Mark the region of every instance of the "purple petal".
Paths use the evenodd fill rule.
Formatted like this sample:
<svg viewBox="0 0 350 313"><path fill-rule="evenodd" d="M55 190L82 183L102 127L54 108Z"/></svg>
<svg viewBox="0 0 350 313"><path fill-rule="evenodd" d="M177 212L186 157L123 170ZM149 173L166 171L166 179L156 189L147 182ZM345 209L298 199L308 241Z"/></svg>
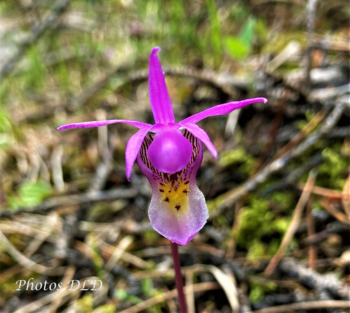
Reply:
<svg viewBox="0 0 350 313"><path fill-rule="evenodd" d="M152 139L149 134L145 139L137 159L140 169L149 181L152 187L152 197L148 212L152 227L159 233L170 240L181 245L186 245L200 230L205 224L209 216L204 196L197 186L196 181L196 175L202 161L203 153L201 142L188 132L186 130L184 136L193 144L193 152L191 160L187 167L182 171L172 175L168 174L162 173L154 169L147 158L147 150Z"/></svg>
<svg viewBox="0 0 350 313"><path fill-rule="evenodd" d="M75 123L64 125L57 128L59 130L69 129L74 128L85 128L98 127L116 123L124 123L129 124L141 129L146 128L148 128L153 125L145 123L136 121L124 120L104 120L102 121L91 121L87 122Z"/></svg>
<svg viewBox="0 0 350 313"><path fill-rule="evenodd" d="M175 119L170 99L165 81L164 73L163 73L160 61L158 57L157 52L161 50L159 47L155 47L152 51L150 56L149 63L149 90L150 102L154 117L156 123L160 123L167 124L175 121Z"/></svg>
<svg viewBox="0 0 350 313"><path fill-rule="evenodd" d="M132 168L134 164L141 147L142 143L148 132L150 128L149 126L149 128L145 128L140 130L135 134L131 136L126 145L125 154L126 176L126 177L130 182L130 177L132 170Z"/></svg>
<svg viewBox="0 0 350 313"><path fill-rule="evenodd" d="M247 99L242 101L232 102L215 106L201 112L193 115L179 122L180 123L196 123L201 120L207 117L212 116L228 114L234 110L238 109L242 107L253 103L262 102L266 103L268 100L264 98L255 98L251 99Z"/></svg>
<svg viewBox="0 0 350 313"><path fill-rule="evenodd" d="M185 168L191 159L192 153L192 145L183 135L180 130L174 128L168 127L163 127L155 136L153 141L150 145L148 152L148 157L154 167L159 171L167 173L175 173Z"/></svg>
<svg viewBox="0 0 350 313"><path fill-rule="evenodd" d="M217 152L215 147L211 141L209 137L205 131L197 125L193 123L180 123L181 126L185 128L196 137L204 143L215 159L216 157L217 159Z"/></svg>
<svg viewBox="0 0 350 313"><path fill-rule="evenodd" d="M126 170L126 176L128 181L130 181L130 176L132 171L133 165L136 159L143 141L148 132L150 128L149 126L149 128L145 128L140 130L132 136L130 138L127 143L126 148L125 154Z"/></svg>

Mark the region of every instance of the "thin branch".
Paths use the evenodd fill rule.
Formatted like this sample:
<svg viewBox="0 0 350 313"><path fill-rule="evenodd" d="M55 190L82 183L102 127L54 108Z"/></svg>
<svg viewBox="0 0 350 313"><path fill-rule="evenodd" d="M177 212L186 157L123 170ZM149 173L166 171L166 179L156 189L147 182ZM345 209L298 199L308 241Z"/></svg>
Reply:
<svg viewBox="0 0 350 313"><path fill-rule="evenodd" d="M47 275L58 276L62 275L65 271L66 269L65 267L61 267L51 268L38 264L34 262L25 256L14 247L3 234L0 230L0 240L1 244L3 244L10 255L21 265L25 268L33 271L43 275Z"/></svg>
<svg viewBox="0 0 350 313"><path fill-rule="evenodd" d="M309 268L305 267L298 263L292 259L288 258L281 261L279 266L279 270L285 275L290 278L296 279L300 283L307 286L308 289L314 289L319 293L325 291L329 293L337 299L350 300L350 291L349 287L341 283L335 275L324 275L320 274ZM348 303L349 306L349 300Z"/></svg>
<svg viewBox="0 0 350 313"><path fill-rule="evenodd" d="M58 207L63 206L67 206L93 201L100 201L116 199L120 198L127 199L134 198L138 193L135 189L130 189L119 188L106 191L89 192L76 195L60 196L62 197L52 198L37 206L29 208L20 208L15 210L7 209L0 213L0 217L7 217L24 213L35 213L45 211L49 211Z"/></svg>
<svg viewBox="0 0 350 313"><path fill-rule="evenodd" d="M315 234L316 233L315 226L315 221L314 217L312 213L312 205L311 201L308 201L307 206L307 215L306 219L307 223L307 232L308 236L311 236ZM317 249L316 245L310 245L309 248L309 260L308 260L310 269L314 269L315 268L315 264L317 260Z"/></svg>
<svg viewBox="0 0 350 313"><path fill-rule="evenodd" d="M292 219L288 228L284 236L281 244L278 250L271 260L264 272L265 275L271 275L278 264L280 260L283 256L294 235L296 231L302 215L303 210L305 206L308 201L313 186L316 178L316 173L313 169L309 175L306 185L293 213Z"/></svg>

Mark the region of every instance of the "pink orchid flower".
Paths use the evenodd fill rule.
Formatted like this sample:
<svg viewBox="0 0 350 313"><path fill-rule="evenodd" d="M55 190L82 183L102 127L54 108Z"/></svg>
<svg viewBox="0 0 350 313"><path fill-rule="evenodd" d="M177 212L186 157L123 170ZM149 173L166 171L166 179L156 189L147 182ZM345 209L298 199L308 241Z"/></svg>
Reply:
<svg viewBox="0 0 350 313"><path fill-rule="evenodd" d="M155 47L151 53L149 61L149 90L150 102L156 125L136 121L118 120L94 121L70 124L59 127L58 130L77 128L97 127L117 123L126 123L139 128L138 132L131 137L127 143L125 155L126 165L126 176L129 181L135 159L137 159L140 170L148 179L152 187L152 197L148 212L152 227L159 233L173 242L185 246L200 230L205 224L209 216L204 196L197 186L196 181L196 175L202 161L203 155L202 143L204 143L213 156L217 159L217 152L207 133L195 124L205 118L211 116L227 114L246 105L259 102L267 102L266 98L257 98L223 104L212 107L176 123L164 76L157 53L162 49Z"/></svg>

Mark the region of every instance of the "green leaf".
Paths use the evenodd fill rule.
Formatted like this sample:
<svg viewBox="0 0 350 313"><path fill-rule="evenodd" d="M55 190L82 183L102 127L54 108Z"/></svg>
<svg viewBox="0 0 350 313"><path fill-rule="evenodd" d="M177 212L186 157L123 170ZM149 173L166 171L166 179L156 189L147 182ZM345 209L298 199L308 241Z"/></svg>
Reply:
<svg viewBox="0 0 350 313"><path fill-rule="evenodd" d="M149 278L145 278L147 279L143 279L141 283L142 290L143 294L147 296L147 297L151 296L152 291L153 287L152 284L152 280Z"/></svg>
<svg viewBox="0 0 350 313"><path fill-rule="evenodd" d="M239 38L249 47L252 45L254 37L255 31L255 26L256 22L254 18L253 17L249 17L243 27L239 35Z"/></svg>
<svg viewBox="0 0 350 313"><path fill-rule="evenodd" d="M250 46L246 44L243 40L237 37L229 36L225 38L225 48L227 52L233 59L237 60L241 60L247 57L250 51Z"/></svg>
<svg viewBox="0 0 350 313"><path fill-rule="evenodd" d="M26 207L34 206L40 204L45 198L51 194L52 190L50 185L44 182L40 181L39 182L31 183L26 182L20 185L18 189L18 196L12 195L9 196L9 205L11 208Z"/></svg>

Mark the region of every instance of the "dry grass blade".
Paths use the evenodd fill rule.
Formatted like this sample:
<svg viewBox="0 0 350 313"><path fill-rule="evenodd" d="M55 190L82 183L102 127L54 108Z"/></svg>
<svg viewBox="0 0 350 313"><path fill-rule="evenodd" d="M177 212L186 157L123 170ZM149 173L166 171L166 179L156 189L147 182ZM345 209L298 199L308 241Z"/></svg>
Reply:
<svg viewBox="0 0 350 313"><path fill-rule="evenodd" d="M16 265L0 273L0 286L5 281L8 279L9 279L22 272L23 271L23 267L20 265Z"/></svg>
<svg viewBox="0 0 350 313"><path fill-rule="evenodd" d="M275 313L292 312L298 310L312 310L323 309L350 308L350 302L348 301L336 300L323 300L321 301L314 301L302 302L290 304L271 307L255 311L247 312L248 313Z"/></svg>
<svg viewBox="0 0 350 313"><path fill-rule="evenodd" d="M110 257L114 254L113 253L119 250L122 253L120 257L122 260L142 269L146 269L150 266L147 262L140 258L132 254L122 250L121 251L119 246L117 247L111 245L105 242L97 236L95 237L96 243L102 250L104 252Z"/></svg>
<svg viewBox="0 0 350 313"><path fill-rule="evenodd" d="M218 268L214 266L206 266L207 270L209 270L214 276L223 289L230 304L233 313L237 313L239 310L238 293L235 285L231 278L221 270Z"/></svg>
<svg viewBox="0 0 350 313"><path fill-rule="evenodd" d="M325 188L317 186L314 186L312 190L310 191L314 194L329 198L337 199L341 199L342 197L342 193L339 191ZM305 186L305 184L301 184L303 183L297 185L300 190L303 190ZM348 198L347 196L346 198Z"/></svg>
<svg viewBox="0 0 350 313"><path fill-rule="evenodd" d="M105 270L109 272L114 266L116 263L121 257L124 252L127 248L132 242L134 238L130 236L125 236L120 242L118 246L118 247L115 248L115 250L110 258L107 262L105 266Z"/></svg>
<svg viewBox="0 0 350 313"><path fill-rule="evenodd" d="M159 303L161 303L169 299L173 298L177 296L177 291L178 290L174 289L173 290L157 296L135 305L127 309L120 312L118 313L136 313L151 307ZM206 283L202 283L193 285L193 289L194 293L199 292L211 290L218 289L221 287L218 283L211 282L204 282ZM186 293L188 291L188 287L184 287Z"/></svg>
<svg viewBox="0 0 350 313"><path fill-rule="evenodd" d="M307 206L307 219L306 217L307 225L307 231L308 237L309 237L314 235L316 231L315 228L315 224L314 217L312 213L312 205L311 201L308 201ZM317 260L317 249L315 245L311 244L309 247L309 267L313 269Z"/></svg>
<svg viewBox="0 0 350 313"><path fill-rule="evenodd" d="M271 260L264 272L265 275L271 275L278 264L284 253L291 241L294 235L297 228L302 215L303 210L308 200L311 193L312 188L314 184L316 176L316 173L313 169L310 173L304 189L295 209L289 226L282 240L282 242L278 250Z"/></svg>
<svg viewBox="0 0 350 313"><path fill-rule="evenodd" d="M281 157L287 153L295 147L315 129L325 117L326 116L326 112L322 111L317 113L301 131L296 135L276 154L271 162Z"/></svg>
<svg viewBox="0 0 350 313"><path fill-rule="evenodd" d="M47 218L47 220L44 225L41 233L38 233L35 239L32 241L30 243L24 252L24 256L28 257L32 256L35 252L45 240L51 233L54 229L57 224L58 220L58 215L56 212L52 212Z"/></svg>
<svg viewBox="0 0 350 313"><path fill-rule="evenodd" d="M4 245L6 249L13 258L21 265L27 269L29 269L37 273L44 275L59 276L63 274L66 270L66 268L64 267L50 268L36 263L31 260L25 256L14 247L8 240L0 230L0 242Z"/></svg>
<svg viewBox="0 0 350 313"><path fill-rule="evenodd" d="M188 313L195 313L195 300L193 286L193 272L188 271L186 274L186 295L185 293L186 299L187 309Z"/></svg>
<svg viewBox="0 0 350 313"><path fill-rule="evenodd" d="M78 194L76 195L68 195L50 199L41 203L42 204L29 208L21 208L14 210L6 209L0 212L0 218L10 216L26 213L30 213L42 211L49 211L61 206L71 206L77 204L84 203L92 201L101 201L113 199L128 199L133 198L137 195L137 191L133 189L118 188L105 191L96 191Z"/></svg>
<svg viewBox="0 0 350 313"><path fill-rule="evenodd" d="M76 268L73 266L69 266L67 269L66 273L64 275L62 282L62 286L63 288L67 286L68 286L69 281L72 280L73 277L76 271ZM47 313L51 313L55 312L62 302L62 298L58 297L56 297L50 306L47 311Z"/></svg>
<svg viewBox="0 0 350 313"><path fill-rule="evenodd" d="M48 235L50 237L50 233L45 233L40 229L34 228L30 226L18 222L12 221L1 221L0 223L0 227L1 231L5 234L10 233L19 233L27 236L36 237L39 235L44 236ZM50 241L54 242L55 241L51 239L53 238L49 238ZM48 239L48 237L45 238Z"/></svg>

